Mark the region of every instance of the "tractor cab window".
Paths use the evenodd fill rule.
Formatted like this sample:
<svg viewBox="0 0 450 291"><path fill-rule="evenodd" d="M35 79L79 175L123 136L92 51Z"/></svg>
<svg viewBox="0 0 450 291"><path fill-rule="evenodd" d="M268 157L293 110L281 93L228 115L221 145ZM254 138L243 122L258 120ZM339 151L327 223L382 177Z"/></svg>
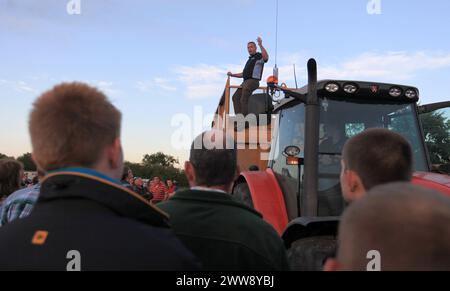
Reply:
<svg viewBox="0 0 450 291"><path fill-rule="evenodd" d="M321 103L320 124L324 129L321 138L319 148L319 191L324 191L334 186L339 184L340 164L341 155L345 142L352 137L370 128L386 128L400 134L408 140L413 150L414 158L414 167L416 171L427 171L428 168L426 156L416 115L415 104L411 103L407 104L379 104L333 100L324 98Z"/></svg>
<svg viewBox="0 0 450 291"><path fill-rule="evenodd" d="M274 136L272 143L272 147L270 161L270 166L273 170L281 187L286 203L288 217L290 220L298 217L299 212L298 207L299 181L303 178L298 175L303 172L303 165L290 165L287 163L286 156L284 153L285 148L289 146L297 146L300 150L298 157L303 158L304 156L304 144L305 138L304 134L305 130L305 110L303 104L298 104L282 110L278 116L277 124L280 129Z"/></svg>
<svg viewBox="0 0 450 291"><path fill-rule="evenodd" d="M422 124L425 137L425 141L429 154L432 166L434 172L450 175L450 107L437 110L429 113L421 114L420 117Z"/></svg>
<svg viewBox="0 0 450 291"><path fill-rule="evenodd" d="M330 99L321 96L320 113L318 169L318 210L319 216L339 216L345 207L340 187L340 179L342 151L345 144L352 137L370 128L385 128L397 132L407 139L412 147L414 158L414 170L419 171L428 171L428 163L417 117L416 107L414 103L378 103L361 100L346 101ZM287 146L297 146L300 150L299 158L304 158L305 133L305 109L303 104L297 104L281 110L277 122L279 129L274 135L270 160L270 166L274 171L281 186L286 200L293 200L298 198L301 193L304 169L302 165L289 165L283 151ZM289 218L295 217L295 209L288 209ZM429 136L429 142L435 141L433 136ZM298 203L285 203L289 205L298 205Z"/></svg>
<svg viewBox="0 0 450 291"><path fill-rule="evenodd" d="M341 161L343 147L346 141L352 137L370 128L385 128L397 132L407 139L411 145L414 157L414 167L416 171L428 171L428 165L423 142L421 138L420 128L416 116L415 104L411 103L407 104L383 104L370 102L370 104L357 100L353 102L328 99L322 97L321 102L320 122L319 161L318 189L319 191L319 214L328 213L334 215L341 210L337 193L341 194L339 177L341 169L340 159Z"/></svg>
<svg viewBox="0 0 450 291"><path fill-rule="evenodd" d="M304 157L304 144L305 138L304 134L305 130L304 119L305 112L303 103L298 105L282 110L279 116L279 123L278 127L284 129L279 131L277 137L272 140L272 148L274 148L270 161L275 172L287 177L298 178L298 166L286 165L286 157L283 152L287 146L297 146L300 150L299 157Z"/></svg>

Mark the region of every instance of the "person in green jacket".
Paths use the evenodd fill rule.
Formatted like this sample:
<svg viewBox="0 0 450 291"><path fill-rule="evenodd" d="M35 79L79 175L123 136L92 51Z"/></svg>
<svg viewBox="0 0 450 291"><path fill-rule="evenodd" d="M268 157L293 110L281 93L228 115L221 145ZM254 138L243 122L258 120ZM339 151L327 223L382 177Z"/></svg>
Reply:
<svg viewBox="0 0 450 291"><path fill-rule="evenodd" d="M185 172L191 188L188 190L177 192L169 201L158 204L159 208L168 213L170 217L169 223L177 236L203 263L204 270L209 271L280 271L289 270L285 248L282 240L272 226L264 221L261 214L254 210L235 200L230 194L234 180L238 177L237 154L236 145L233 140L221 131L214 130L203 133L194 140L191 147L189 160L185 164Z"/></svg>

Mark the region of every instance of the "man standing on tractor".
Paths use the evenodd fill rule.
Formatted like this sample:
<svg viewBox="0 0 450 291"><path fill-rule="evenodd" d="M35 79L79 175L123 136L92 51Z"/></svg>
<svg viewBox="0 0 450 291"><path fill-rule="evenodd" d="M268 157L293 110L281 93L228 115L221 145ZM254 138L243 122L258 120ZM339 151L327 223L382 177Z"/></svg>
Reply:
<svg viewBox="0 0 450 291"><path fill-rule="evenodd" d="M262 78L264 66L264 64L268 62L269 56L267 52L262 43L261 37L258 37L257 40L258 45L261 49L261 53L257 51L256 43L252 41L247 44L248 53L250 55L242 73L234 74L228 71L228 76L238 78L243 78L244 82L242 83L241 88L237 90L233 97L234 108L235 114L243 114L245 117L248 113L248 102L249 98L254 91L259 87L259 83Z"/></svg>

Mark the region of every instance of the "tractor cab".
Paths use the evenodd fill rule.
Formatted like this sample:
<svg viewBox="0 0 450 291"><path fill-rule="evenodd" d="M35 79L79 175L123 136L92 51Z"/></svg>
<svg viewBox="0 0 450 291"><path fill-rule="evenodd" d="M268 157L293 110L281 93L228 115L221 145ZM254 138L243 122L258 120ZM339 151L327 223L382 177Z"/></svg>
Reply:
<svg viewBox="0 0 450 291"><path fill-rule="evenodd" d="M326 80L317 82L318 112L318 122L307 123L306 114L307 87L286 93L291 95L298 94L274 109L273 114L277 116L278 130L274 135L269 163L269 167L273 170L282 188L286 200L290 201L288 211L289 220L302 216L301 201L303 195L308 195L304 188L306 152L305 147L306 141L315 137L306 135L306 127L316 126L317 138L314 142L317 147L317 153L314 157L317 161L317 217L338 216L342 213L345 205L341 194L339 178L341 170L341 155L345 142L352 137L370 128L386 128L402 135L411 143L414 152L415 170L423 172L431 170L417 115L418 90L413 87L375 83L351 81L338 81Z"/></svg>
<svg viewBox="0 0 450 291"><path fill-rule="evenodd" d="M384 128L397 132L408 140L412 147L415 173L413 183L428 187L450 195L450 176L445 175L450 156L450 123L449 102L419 106L419 92L416 87L372 82L329 80L317 81L317 64L312 58L308 63L308 85L300 89L293 89L273 83L261 88L251 96L249 104L249 116L230 115L230 97L240 86L231 86L228 80L213 122L213 127L225 130L234 137L238 147L238 163L243 171L234 184L233 196L237 199L260 212L282 237L287 247L290 261L301 265L291 265L296 270L320 270L325 259L335 252L338 221L345 207L340 185L341 160L344 143L352 137L370 128ZM251 166L257 166L259 171L247 171ZM436 175L432 171L441 172Z"/></svg>

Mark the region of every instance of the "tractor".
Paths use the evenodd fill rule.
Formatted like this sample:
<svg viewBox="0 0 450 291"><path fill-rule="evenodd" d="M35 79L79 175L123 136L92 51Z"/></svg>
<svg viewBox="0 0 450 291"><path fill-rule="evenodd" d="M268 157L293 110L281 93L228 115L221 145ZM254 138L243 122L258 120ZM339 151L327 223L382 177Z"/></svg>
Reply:
<svg viewBox="0 0 450 291"><path fill-rule="evenodd" d="M415 171L413 183L438 190L450 196L450 175L434 173L426 143L430 135L424 132L419 115L450 107L450 102L419 106L419 91L416 87L372 82L331 80L317 81L317 63L312 58L308 63L308 83L305 87L292 89L272 82L251 96L249 102L249 114L256 116L257 122L238 129L235 116L230 115L230 96L234 90L239 90L239 86L231 86L228 81L216 112L213 128L231 129L238 144L238 163L242 171L233 188L233 195L242 202L260 212L266 221L271 224L284 240L292 268L296 270L321 270L324 261L335 253L339 219L346 206L340 189L341 153L346 140L370 128L386 128L400 134L408 140L413 150ZM325 137L333 142L324 143ZM450 157L443 157L447 162Z"/></svg>

